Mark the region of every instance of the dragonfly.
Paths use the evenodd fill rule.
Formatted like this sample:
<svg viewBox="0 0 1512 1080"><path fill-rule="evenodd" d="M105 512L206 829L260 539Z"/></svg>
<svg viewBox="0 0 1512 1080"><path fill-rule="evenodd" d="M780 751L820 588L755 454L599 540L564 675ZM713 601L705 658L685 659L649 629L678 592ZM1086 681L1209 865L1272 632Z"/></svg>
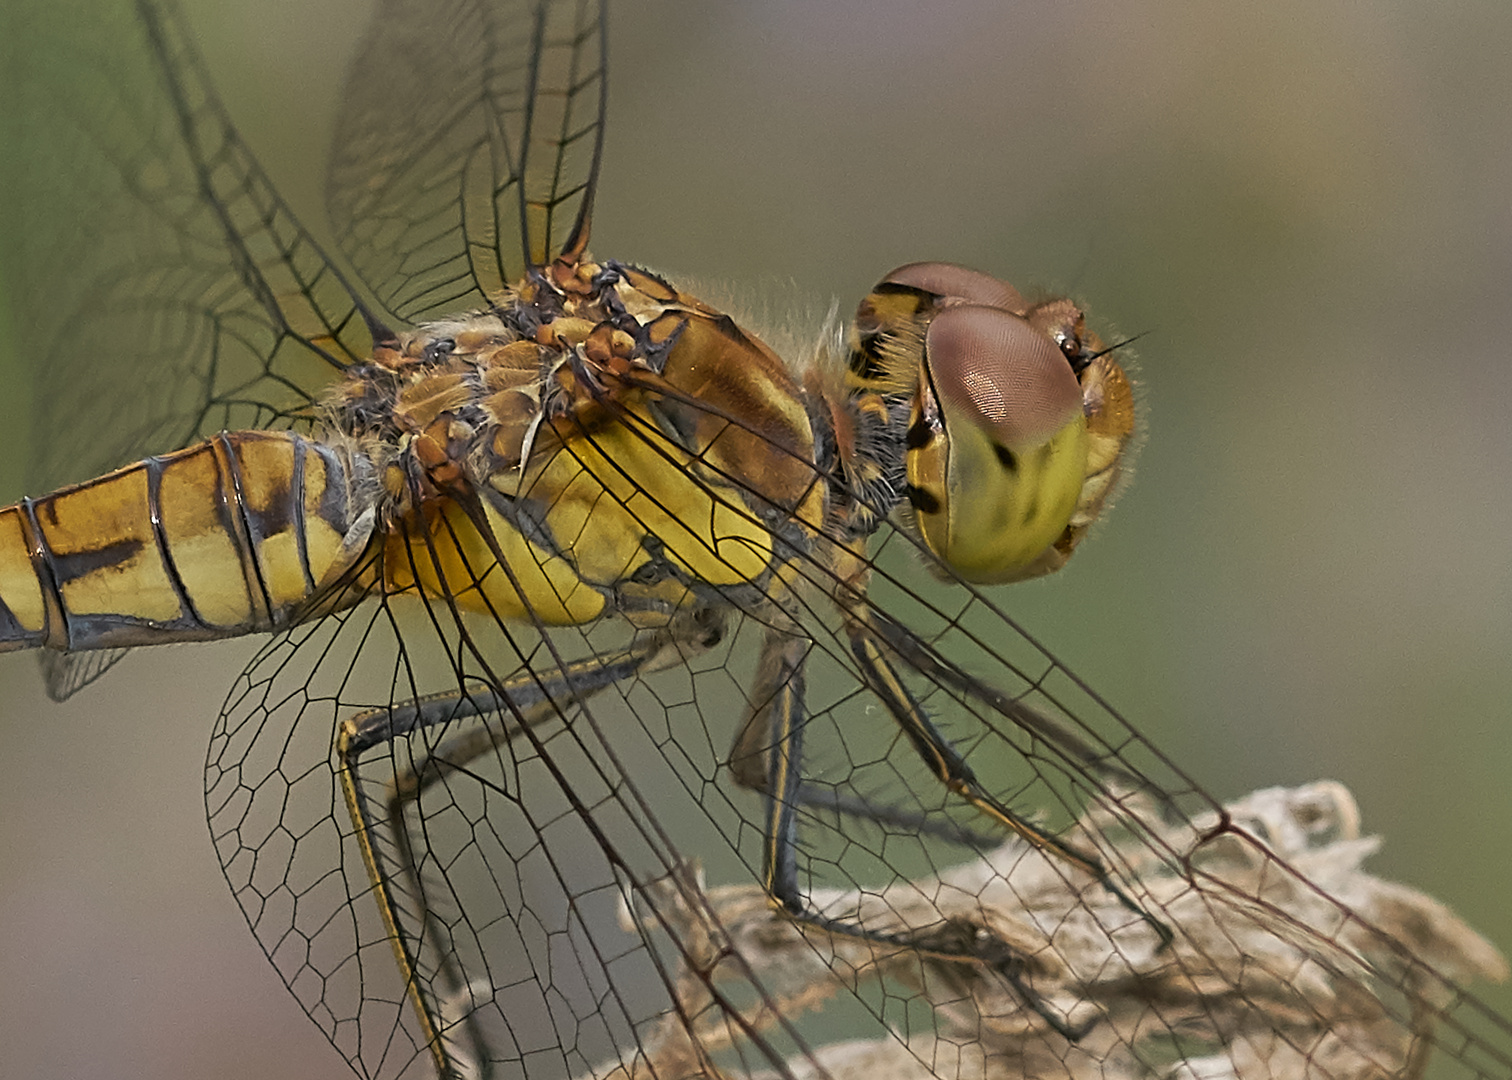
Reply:
<svg viewBox="0 0 1512 1080"><path fill-rule="evenodd" d="M989 275L937 261L896 267L805 357L781 358L741 322L645 267L589 253L608 99L607 5L579 1L459 6L441 34L426 3L384 4L349 78L330 176L331 250L298 222L239 137L172 6L145 0L114 13L109 57L74 39L18 54L21 133L49 146L25 205L64 195L98 215L66 223L43 216L9 260L57 294L21 306L23 350L49 378L43 418L97 419L99 446L42 451L36 490L83 481L0 510L0 639L40 653L49 693L65 698L108 672L126 649L173 641L271 635L230 691L212 733L205 778L209 832L251 931L303 1009L359 1076L552 1076L839 1071L807 1023L821 997L845 995L871 1052L934 1076L971 1072L971 1059L1074 1062L1103 1074L1225 1058L1236 1072L1270 1039L1269 1075L1413 1074L1438 1044L1470 1075L1509 1075L1499 1026L1454 981L1498 973L1494 951L1427 963L1448 923L1417 932L1358 901L1347 907L1295 870L1318 844L1352 836L1348 798L1332 789L1228 809L1208 797L1002 611L992 587L1059 569L1106 506L1134 427L1133 397L1119 361L1069 299L1032 299ZM118 48L154 74L118 95L46 73L110 65ZM711 889L699 867L718 858L748 884ZM1239 940L1251 969L1213 956ZM23 126L61 111L64 128Z"/></svg>

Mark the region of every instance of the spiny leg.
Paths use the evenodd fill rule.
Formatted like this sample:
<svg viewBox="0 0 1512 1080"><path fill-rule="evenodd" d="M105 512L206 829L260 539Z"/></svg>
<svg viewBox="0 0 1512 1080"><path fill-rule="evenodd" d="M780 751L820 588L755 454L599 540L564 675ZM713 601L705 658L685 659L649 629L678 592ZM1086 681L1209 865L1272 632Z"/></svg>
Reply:
<svg viewBox="0 0 1512 1080"><path fill-rule="evenodd" d="M967 762L933 723L901 679L878 639L864 624L852 619L846 621L851 645L868 686L884 704L924 762L942 784L991 819L1013 831L1035 847L1082 871L1154 930L1160 938L1162 948L1171 943L1172 934L1169 928L1120 888L1099 858L1075 847L1010 810L984 788Z"/></svg>
<svg viewBox="0 0 1512 1080"><path fill-rule="evenodd" d="M466 767L466 762L507 741L524 727L557 717L560 694L574 691L591 694L594 672L558 672L558 693L542 694L540 682L527 675L498 690L480 687L468 692L418 699L395 708L362 714L342 722L336 743L341 777L356 835L373 890L404 983L442 1077L489 1074L485 1044L468 1008L458 1020L453 1003L462 1003L470 989L453 956L426 892L406 822L407 809L429 786ZM399 764L396 754L395 775L381 799L384 810L376 810L358 774L364 755L413 733L470 718L484 718L492 715L500 719L453 735L413 764ZM421 980L419 955L426 942L436 943L434 978ZM385 853L379 839L379 826L385 822L393 849ZM458 1024L466 1031L467 1050L455 1045ZM418 926L413 934L406 928L403 914L407 909ZM574 675L583 676L584 686L573 686ZM606 674L620 667L612 663L603 667Z"/></svg>
<svg viewBox="0 0 1512 1080"><path fill-rule="evenodd" d="M852 629L875 637L930 682L953 688L1001 715L1015 725L1055 747L1082 768L1159 801L1165 801L1165 793L1151 790L1148 783L1125 767L1110 753L1097 749L1075 733L1025 702L975 677L937 656L917 638L888 617L873 609L866 609L864 613L852 611L852 617L864 619L864 628Z"/></svg>
<svg viewBox="0 0 1512 1080"><path fill-rule="evenodd" d="M567 715L567 708L625 680L686 662L688 657L716 645L724 627L708 611L699 611L616 652L575 661L547 673L526 672L497 688L481 684L462 692L421 697L396 707L359 714L339 724L336 747L341 783L369 879L405 985L442 1077L459 1076L462 1061L473 1061L472 1075L489 1075L483 1037L474 1025L470 1008L463 1020L474 1054L451 1049L445 1044L455 1026L434 994L428 995L419 974L418 951L426 940L444 940L445 931L425 895L425 888L405 821L409 808L431 787L503 745L525 728ZM397 767L384 799L384 817L377 815L358 773L364 754L414 734L471 718L481 718L480 724L448 736L414 763ZM463 1001L470 988L450 949L439 948L435 977L443 986L444 1001ZM420 926L414 938L403 929L401 891L412 897ZM375 840L380 821L386 820L396 854L384 855Z"/></svg>
<svg viewBox="0 0 1512 1080"><path fill-rule="evenodd" d="M807 781L799 775L789 799L796 806L860 820L911 835L926 835L985 853L1001 844L1001 835L973 829L959 823L885 803L880 803ZM763 665L776 665L758 672L752 690L753 701L761 703L752 710L735 739L727 765L738 785L760 793L768 790L768 751L773 738L769 707L781 707L777 697L782 679L794 673L795 665L786 663L779 652L763 653Z"/></svg>
<svg viewBox="0 0 1512 1080"><path fill-rule="evenodd" d="M764 643L751 698L755 710L737 738L732 757L732 776L745 786L758 788L763 795L765 839L762 882L772 901L795 920L829 932L959 962L983 964L1002 975L1031 1010L1063 1037L1076 1042L1087 1030L1071 1026L1046 1005L1025 982L1026 957L1005 942L985 938L978 927L964 927L948 919L922 933L898 933L869 930L854 919L824 915L807 904L798 884L796 809L806 801L802 776L802 741L806 722L804 665L812 643L807 638L773 630ZM755 779L749 763L759 755L765 763L765 776Z"/></svg>

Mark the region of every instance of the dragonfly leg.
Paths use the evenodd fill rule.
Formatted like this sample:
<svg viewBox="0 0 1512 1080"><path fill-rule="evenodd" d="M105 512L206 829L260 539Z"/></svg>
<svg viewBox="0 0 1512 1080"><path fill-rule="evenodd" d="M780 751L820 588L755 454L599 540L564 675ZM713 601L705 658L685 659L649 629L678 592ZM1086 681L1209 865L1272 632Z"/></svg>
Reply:
<svg viewBox="0 0 1512 1080"><path fill-rule="evenodd" d="M887 617L874 610L852 615L864 621L864 626L852 628L851 633L866 633L884 644L929 681L953 688L1001 715L1015 725L1053 746L1083 769L1103 777L1111 782L1159 801L1163 799L1163 793L1152 789L1143 779L1120 764L1115 756L1092 745L1075 733L1025 702L982 681L938 657L919 640Z"/></svg>
<svg viewBox="0 0 1512 1080"><path fill-rule="evenodd" d="M752 700L757 703L752 716L738 735L730 769L738 782L762 791L764 808L763 884L774 904L796 921L836 934L935 956L945 960L985 965L1005 978L1028 1007L1054 1030L1072 1042L1084 1036L1086 1027L1073 1027L1039 998L1025 980L1029 958L1007 943L983 934L980 928L943 920L939 925L907 933L871 930L853 918L827 915L811 907L800 890L797 863L797 809L805 803L833 807L832 800L817 798L802 779L802 741L806 722L804 664L812 643L806 638L774 631L765 642L757 673ZM751 762L764 761L765 776L755 777Z"/></svg>
<svg viewBox="0 0 1512 1080"><path fill-rule="evenodd" d="M992 820L1016 833L1035 847L1080 870L1151 927L1161 939L1162 948L1173 940L1170 928L1144 908L1120 887L1101 860L1095 855L1077 848L1009 809L982 786L971 767L931 720L900 677L879 639L863 625L852 621L848 622L851 645L868 686L884 704L928 768L949 789Z"/></svg>
<svg viewBox="0 0 1512 1080"><path fill-rule="evenodd" d="M529 726L565 717L568 707L625 680L686 661L688 656L716 645L724 629L700 613L642 637L622 651L572 662L545 673L527 672L497 687L479 683L462 691L421 697L391 708L370 711L343 721L337 730L336 749L342 787L375 898L411 1001L442 1077L488 1075L484 1039L472 1021L471 1009L460 1019L449 1018L442 1001L466 1002L470 987L451 950L437 946L433 976L422 977L418 954L427 941L445 942L445 932L425 894L425 886L405 821L411 808L428 789L505 744ZM376 750L391 755L395 770L380 808L359 774L365 756ZM392 744L426 730L438 730L467 719L478 722L446 736L411 763L402 763ZM459 1024L472 1048L463 1049L454 1044Z"/></svg>
<svg viewBox="0 0 1512 1080"><path fill-rule="evenodd" d="M774 743L770 709L783 707L782 684L801 669L801 657L796 653L802 638L789 636L781 646L769 645L752 687L752 700L756 703L735 740L727 765L734 779L740 786L763 793L769 788L767 748ZM834 788L814 784L797 775L788 799L793 805L861 820L909 835L928 835L945 842L963 845L982 853L1000 845L1002 835L974 829L940 817L873 801Z"/></svg>

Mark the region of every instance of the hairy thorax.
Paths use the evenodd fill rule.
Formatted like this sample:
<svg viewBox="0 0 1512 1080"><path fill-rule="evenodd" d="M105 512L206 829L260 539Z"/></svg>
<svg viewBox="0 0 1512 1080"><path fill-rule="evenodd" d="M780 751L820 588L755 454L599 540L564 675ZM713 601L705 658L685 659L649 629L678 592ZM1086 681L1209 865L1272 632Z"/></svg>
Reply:
<svg viewBox="0 0 1512 1080"><path fill-rule="evenodd" d="M514 292L490 310L423 326L376 353L338 388L329 403L333 425L373 467L379 530L387 536L382 559L384 589L453 597L461 608L557 624L582 623L615 611L643 624L661 622L691 603L754 601L772 592L772 577L800 551L811 555L829 512L822 449L829 441L816 417L827 415L768 347L723 315L648 273L615 263L551 266L544 279Z"/></svg>

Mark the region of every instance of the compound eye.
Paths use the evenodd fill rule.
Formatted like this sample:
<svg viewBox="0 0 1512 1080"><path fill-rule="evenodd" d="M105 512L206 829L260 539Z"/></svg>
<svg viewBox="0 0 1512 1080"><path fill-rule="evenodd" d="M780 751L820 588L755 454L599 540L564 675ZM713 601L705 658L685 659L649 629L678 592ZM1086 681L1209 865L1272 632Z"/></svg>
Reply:
<svg viewBox="0 0 1512 1080"><path fill-rule="evenodd" d="M928 369L948 420L953 413L986 431L997 445L1016 451L1046 443L1069 422L1081 415L1082 397L1079 383L1063 352L1064 347L1025 318L995 307L963 305L942 310L930 323L926 339Z"/></svg>
<svg viewBox="0 0 1512 1080"><path fill-rule="evenodd" d="M934 293L946 299L1000 309L1023 316L1029 305L1018 291L1006 283L982 273L960 265L941 262L917 262L899 267L886 276L881 283L899 285Z"/></svg>
<svg viewBox="0 0 1512 1080"><path fill-rule="evenodd" d="M1055 560L1048 554L1067 528L1085 481L1089 446L1080 385L1058 344L1024 317L996 307L960 304L938 310L924 334L926 381L914 410L922 422L934 411L935 425L919 424L929 436L910 445L904 461L919 534L934 553L964 579L981 583L1005 582L1045 572Z"/></svg>

